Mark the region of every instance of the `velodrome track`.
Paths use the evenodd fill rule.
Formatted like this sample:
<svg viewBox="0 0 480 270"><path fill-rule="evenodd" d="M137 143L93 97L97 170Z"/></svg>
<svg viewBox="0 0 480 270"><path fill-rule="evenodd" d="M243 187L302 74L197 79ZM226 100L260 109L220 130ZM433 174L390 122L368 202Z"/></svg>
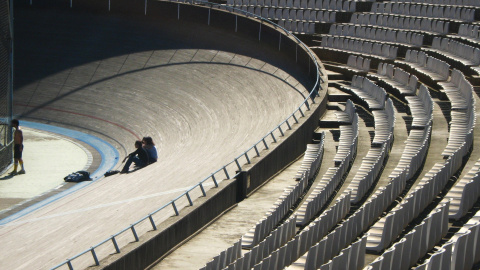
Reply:
<svg viewBox="0 0 480 270"><path fill-rule="evenodd" d="M15 14L16 70L14 100L14 114L24 119L51 124L82 131L106 140L119 150L121 158L132 150L134 140L146 136L152 136L159 151L159 162L133 173L105 178L33 212L0 227L1 250L0 257L1 269L47 269L97 243L161 206L237 156L279 124L301 104L311 87L304 75L290 65L284 56L267 47L259 46L258 41L238 37L229 32L197 24L150 20L144 18L89 14L63 9L18 6ZM117 239L121 246L132 239Z"/></svg>

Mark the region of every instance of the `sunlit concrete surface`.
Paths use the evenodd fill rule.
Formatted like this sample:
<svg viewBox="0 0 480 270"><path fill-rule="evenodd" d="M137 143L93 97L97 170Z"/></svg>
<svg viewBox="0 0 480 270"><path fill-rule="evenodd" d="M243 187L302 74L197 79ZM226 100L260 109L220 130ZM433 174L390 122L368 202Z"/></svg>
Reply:
<svg viewBox="0 0 480 270"><path fill-rule="evenodd" d="M89 166L90 158L90 154L85 148L74 142L65 138L49 133L28 128L22 127L24 137L24 147L23 158L25 166L26 174L18 175L13 176L9 174L13 169L13 167L0 176L0 211L4 211L18 204L31 199L44 193L64 185L64 177L72 172L84 169ZM18 169L20 171L20 164Z"/></svg>

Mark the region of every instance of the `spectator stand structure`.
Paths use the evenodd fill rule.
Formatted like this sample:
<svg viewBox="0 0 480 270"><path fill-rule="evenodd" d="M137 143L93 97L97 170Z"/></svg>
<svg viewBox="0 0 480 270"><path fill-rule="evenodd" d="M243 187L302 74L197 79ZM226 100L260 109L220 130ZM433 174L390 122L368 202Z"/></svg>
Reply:
<svg viewBox="0 0 480 270"><path fill-rule="evenodd" d="M320 214L320 218L331 210L322 210L322 200L316 197L336 170L329 171L317 177L319 185L297 211L296 218L299 229L296 236L282 248L269 251L269 256L260 263L243 267L237 262L223 269L270 269L290 265L286 269L337 269L341 266L346 269L407 269L414 266L418 269L433 269L470 268L480 261L475 243L478 239L475 217L468 220L475 213L479 198L477 184L479 146L471 139L475 136L478 72L478 37L479 1L387 1L369 3L372 9L350 14L344 12L345 17L332 23L319 21L315 27L317 33L305 38L337 81L330 80L330 92L328 108L338 114L338 123L328 117L329 111L321 120L325 132L337 126L348 125L353 106L365 107L375 121L371 150L378 148L387 155L396 144L405 144L399 158L373 162L370 151L364 156L356 156L352 168L359 165L361 175L370 172L363 166L365 162L391 168L385 176L380 168L369 183L373 184L372 191L365 193L353 183L333 181L328 182L339 191L330 207L343 205L345 198L351 199L350 210L330 233L316 243L319 232L314 229L317 221L314 216ZM408 133L404 141L394 140L395 117L402 111L406 113L404 128ZM352 150L342 148L345 131L341 128L336 157ZM301 236L309 232L315 240L302 241ZM381 95L373 94L372 89L383 87ZM343 232L341 240L335 237L336 231ZM310 1L302 9L312 11ZM435 138L435 147L431 147L430 137ZM338 89L350 95L334 94ZM364 251L368 253L364 259L358 259ZM343 113L334 110L342 107L346 107ZM362 222L349 223L359 217ZM341 166L343 158L334 162ZM336 18L343 11L337 9ZM294 261L292 254L300 257ZM412 244L419 240L421 245ZM312 211L314 204L318 210ZM344 21L349 15L351 20ZM349 184L349 188L341 187Z"/></svg>

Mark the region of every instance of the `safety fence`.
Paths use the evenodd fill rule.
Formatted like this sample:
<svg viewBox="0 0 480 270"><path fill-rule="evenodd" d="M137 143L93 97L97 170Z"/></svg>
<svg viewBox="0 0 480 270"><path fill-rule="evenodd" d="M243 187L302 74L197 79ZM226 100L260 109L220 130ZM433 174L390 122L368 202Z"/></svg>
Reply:
<svg viewBox="0 0 480 270"><path fill-rule="evenodd" d="M12 72L13 68L13 43L12 39L13 35L13 19L11 15L13 10L13 2L6 0L0 0L0 33L2 33L0 36L0 171L1 171L11 164L13 156L12 151L12 138L11 129L9 126L9 121L12 117L12 99L13 85L12 81L13 77Z"/></svg>

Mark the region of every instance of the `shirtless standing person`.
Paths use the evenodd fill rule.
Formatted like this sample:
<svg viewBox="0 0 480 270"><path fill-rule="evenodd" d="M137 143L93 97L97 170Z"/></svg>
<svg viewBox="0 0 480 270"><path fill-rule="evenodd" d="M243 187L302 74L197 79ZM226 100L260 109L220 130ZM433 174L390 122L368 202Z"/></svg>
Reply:
<svg viewBox="0 0 480 270"><path fill-rule="evenodd" d="M18 163L20 163L21 167L21 169L18 173L19 174L25 174L24 165L22 157L23 147L23 133L21 129L19 127L19 120L15 119L11 121L12 126L15 128L14 137L14 168L12 172L9 174L14 175L16 176L17 172Z"/></svg>

